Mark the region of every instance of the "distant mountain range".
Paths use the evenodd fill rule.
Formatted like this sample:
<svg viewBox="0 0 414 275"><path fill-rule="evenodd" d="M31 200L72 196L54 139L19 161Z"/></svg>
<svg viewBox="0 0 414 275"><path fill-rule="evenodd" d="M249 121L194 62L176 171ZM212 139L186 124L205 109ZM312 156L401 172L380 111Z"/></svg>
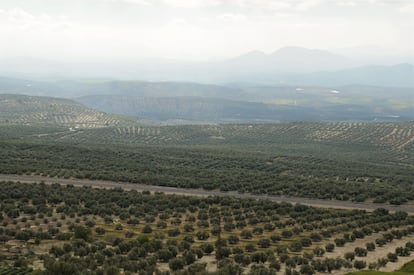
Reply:
<svg viewBox="0 0 414 275"><path fill-rule="evenodd" d="M49 76L48 81L41 81L38 75L27 78L0 77L0 93L70 98L99 111L161 121L180 120L190 123L200 122L243 122L293 120L344 120L363 121L386 120L414 120L414 65L407 63L392 65L361 65L357 60L323 50L287 47L268 54L261 52L252 52L225 61L204 63L177 63L164 61L115 64L73 64L67 65L51 62L43 64L34 60L28 60L28 64L20 63L0 63L0 70L19 72L38 73ZM106 75L111 79L101 79ZM78 81L74 76L82 77ZM139 80L121 80L126 78Z"/></svg>
<svg viewBox="0 0 414 275"><path fill-rule="evenodd" d="M244 82L256 84L279 85L352 85L356 84L377 86L414 87L414 66L409 62L413 61L408 58L406 62L393 65L383 65L379 63L368 63L324 50L295 47L284 47L270 54L256 51L223 61L213 62L186 63L160 60L151 60L131 62L97 63L63 63L30 59L14 60L3 60L0 64L0 74L15 77L37 79L41 77L56 80L79 78L94 78L131 79L145 81L171 81L213 83L220 84L232 82Z"/></svg>
<svg viewBox="0 0 414 275"><path fill-rule="evenodd" d="M320 85L324 86L329 85L333 86L352 85L368 85L377 86L400 87L409 87L414 88L414 66L406 63L390 66L380 66L376 65L359 67L334 71L326 71L307 74L295 75L285 75L285 78L279 78L281 83L290 83L312 85Z"/></svg>
<svg viewBox="0 0 414 275"><path fill-rule="evenodd" d="M341 55L334 54L328 51L313 49L309 49L298 47L286 47L278 50L273 53L268 54L258 51L251 52L229 60L215 64L219 67L245 72L271 72L294 73L305 73L328 70L336 70L354 66L358 63Z"/></svg>

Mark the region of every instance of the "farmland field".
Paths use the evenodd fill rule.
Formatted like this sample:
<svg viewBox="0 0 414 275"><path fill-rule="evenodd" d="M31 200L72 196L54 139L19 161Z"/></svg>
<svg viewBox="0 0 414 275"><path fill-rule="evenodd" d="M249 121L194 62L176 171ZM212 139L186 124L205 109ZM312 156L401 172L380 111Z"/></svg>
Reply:
<svg viewBox="0 0 414 275"><path fill-rule="evenodd" d="M122 125L126 123L131 123L136 122L136 119L128 118L124 116L120 116L97 111L86 107L73 101L66 99L42 97L37 97L17 95L0 94L0 121L6 121L20 123L40 123L64 125L75 128L90 128L103 127L111 125Z"/></svg>
<svg viewBox="0 0 414 275"><path fill-rule="evenodd" d="M54 177L98 179L190 188L215 189L263 194L357 201L386 202L394 204L410 203L414 198L414 123L319 123L291 122L293 123L243 125L239 124L192 126L150 126L134 125L122 127L106 127L95 129L68 129L66 125L55 124L27 125L8 123L0 124L0 152L3 157L0 161L0 174L30 174Z"/></svg>
<svg viewBox="0 0 414 275"><path fill-rule="evenodd" d="M284 271L293 274L295 269L303 274L331 271L338 274L367 267L383 270L408 261L412 258L411 252L414 248L414 218L403 212L390 213L382 208L371 213L358 210L332 210L285 203L276 203L266 200L238 199L230 197L209 197L205 198L145 192L125 191L119 188L111 189L97 189L68 186L3 182L0 184L1 212L1 262L3 266L29 267L35 269L46 269L46 274L56 274L56 270L65 270L74 274L89 272L111 273L121 269L128 273L139 272L149 275L158 270L159 274L168 270L178 271L186 269L187 274L214 272L218 270L222 274L239 274L243 272L273 272Z"/></svg>
<svg viewBox="0 0 414 275"><path fill-rule="evenodd" d="M163 126L145 124L141 121L91 110L69 100L51 99L38 102L36 98L12 99L16 106L0 110L0 173L4 181L0 182L0 274L62 274L110 274L231 274L322 274L328 272L339 275L360 270L388 272L399 269L403 264L414 259L414 217L401 209L410 209L414 202L414 122L365 123L361 122L304 122ZM335 209L313 207L285 202L297 198L322 200ZM164 194L165 187L179 187L185 196L177 194ZM77 182L93 182L99 189L72 186ZM345 203L351 208L368 204L371 212L358 209L340 209ZM145 186L148 190L120 189L128 185ZM28 177L33 184L18 183ZM276 196L281 202L271 201L269 196ZM33 183L33 179L45 179L45 182ZM20 104L26 106L18 113ZM99 182L111 184L99 186Z"/></svg>
<svg viewBox="0 0 414 275"><path fill-rule="evenodd" d="M71 0L0 0L0 275L414 275L414 0Z"/></svg>

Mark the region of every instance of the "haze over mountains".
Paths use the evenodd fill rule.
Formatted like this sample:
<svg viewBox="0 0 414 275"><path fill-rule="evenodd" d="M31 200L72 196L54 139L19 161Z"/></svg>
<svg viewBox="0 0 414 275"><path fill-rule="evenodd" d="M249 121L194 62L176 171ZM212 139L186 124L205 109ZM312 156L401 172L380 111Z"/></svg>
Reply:
<svg viewBox="0 0 414 275"><path fill-rule="evenodd" d="M0 65L0 74L12 77L47 79L88 78L92 77L149 81L179 81L213 83L244 82L260 84L284 84L339 85L356 84L407 87L414 86L413 57L407 56L403 65L400 58L395 58L395 63L384 62L380 60L375 63L368 63L362 60L330 52L330 51L297 47L284 47L268 55L259 51L255 51L233 58L220 61L210 62L187 63L168 60L145 60L121 62L73 62L69 63L56 61L30 59L3 59Z"/></svg>
<svg viewBox="0 0 414 275"><path fill-rule="evenodd" d="M198 63L181 63L163 60L107 64L77 63L67 64L56 62L42 62L29 59L22 63L10 60L5 63L0 63L0 69L4 77L0 77L0 93L70 98L99 111L171 123L205 123L304 120L364 121L389 120L414 120L414 66L409 63L389 65L374 64L370 65L356 59L324 50L310 49L298 47L286 47L269 54L257 51L222 61Z"/></svg>

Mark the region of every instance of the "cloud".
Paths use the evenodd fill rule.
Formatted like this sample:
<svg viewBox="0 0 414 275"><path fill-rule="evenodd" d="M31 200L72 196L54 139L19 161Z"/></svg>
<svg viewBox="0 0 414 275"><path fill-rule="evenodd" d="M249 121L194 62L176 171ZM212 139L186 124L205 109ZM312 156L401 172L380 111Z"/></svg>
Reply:
<svg viewBox="0 0 414 275"><path fill-rule="evenodd" d="M146 5L150 5L150 3L148 1L144 0L120 0L122 1L133 4Z"/></svg>
<svg viewBox="0 0 414 275"><path fill-rule="evenodd" d="M255 10L270 11L291 10L304 11L309 9L320 4L323 0L162 0L164 4L175 7L182 8L189 8L187 9L196 8L219 7L219 6L226 7L232 9L237 8L245 10Z"/></svg>
<svg viewBox="0 0 414 275"><path fill-rule="evenodd" d="M246 20L246 16L244 14L236 13L224 13L217 16L217 19L227 22L239 22L244 21Z"/></svg>
<svg viewBox="0 0 414 275"><path fill-rule="evenodd" d="M228 0L226 1L222 0L227 4L236 7L240 8L247 11L249 10L253 10L265 12L271 11L272 12L297 12L306 11L312 8L317 6L323 2L323 0Z"/></svg>
<svg viewBox="0 0 414 275"><path fill-rule="evenodd" d="M344 47L359 44L377 44L400 48L411 52L410 46L413 28L410 16L414 9L412 0L220 0L91 0L87 1L79 0L79 5L68 9L65 5L33 4L32 0L19 0L20 8L0 4L0 35L6 43L0 43L0 54L11 56L29 56L70 58L119 58L140 57L173 58L190 60L205 59L224 56L228 57L252 50L260 50L270 53L280 46L293 45L315 48ZM347 8L356 5L353 9Z"/></svg>
<svg viewBox="0 0 414 275"><path fill-rule="evenodd" d="M6 11L5 12L7 17L11 20L18 23L25 23L36 20L36 17L28 12L20 8L13 8L13 9Z"/></svg>
<svg viewBox="0 0 414 275"><path fill-rule="evenodd" d="M190 9L196 8L215 7L222 5L225 2L221 0L163 0L164 3L170 6L174 7Z"/></svg>
<svg viewBox="0 0 414 275"><path fill-rule="evenodd" d="M148 0L102 0L100 1L116 3L121 3L134 4L146 6L150 6L151 4L152 3L148 2L152 0L146 1Z"/></svg>
<svg viewBox="0 0 414 275"><path fill-rule="evenodd" d="M295 6L295 8L296 10L305 11L309 9L319 5L323 1L319 0L308 0L304 1L299 1Z"/></svg>
<svg viewBox="0 0 414 275"><path fill-rule="evenodd" d="M410 4L403 5L403 6L399 8L399 11L403 13L413 13L414 15L414 3L408 3Z"/></svg>
<svg viewBox="0 0 414 275"><path fill-rule="evenodd" d="M268 8L273 11L277 11L284 10L292 8L292 4L286 1L270 1L268 4Z"/></svg>
<svg viewBox="0 0 414 275"><path fill-rule="evenodd" d="M183 18L173 18L170 22L169 24L176 25L182 25L187 24L187 20Z"/></svg>
<svg viewBox="0 0 414 275"><path fill-rule="evenodd" d="M31 13L21 8L17 7L7 10L2 10L1 14L3 15L1 22L3 26L7 26L8 28L13 29L27 31L33 30L48 31L60 30L63 28L67 28L72 25L66 16L52 16L48 14L44 13L37 15Z"/></svg>
<svg viewBox="0 0 414 275"><path fill-rule="evenodd" d="M350 7L354 7L358 4L354 1L339 1L338 4L340 6Z"/></svg>

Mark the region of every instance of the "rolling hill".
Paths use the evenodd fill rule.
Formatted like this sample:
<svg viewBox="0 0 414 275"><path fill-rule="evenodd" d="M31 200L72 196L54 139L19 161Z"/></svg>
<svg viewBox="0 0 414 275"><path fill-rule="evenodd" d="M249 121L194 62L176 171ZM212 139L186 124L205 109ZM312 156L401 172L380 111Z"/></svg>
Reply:
<svg viewBox="0 0 414 275"><path fill-rule="evenodd" d="M33 123L56 124L79 128L90 128L112 126L136 123L137 120L94 110L86 107L81 104L68 99L19 95L0 94L0 121L24 123Z"/></svg>
<svg viewBox="0 0 414 275"><path fill-rule="evenodd" d="M306 116L315 117L315 111L307 108L299 108L292 106L279 106L255 102L239 101L218 98L196 97L143 97L131 95L127 96L119 95L97 95L78 98L76 100L89 107L107 112L158 120L178 120L217 122L232 122L290 120L301 119Z"/></svg>
<svg viewBox="0 0 414 275"><path fill-rule="evenodd" d="M414 109L408 102L396 97L393 101L385 100L375 100L369 96L337 94L341 92L334 90L321 91L320 89L303 89L299 92L294 89L290 88L291 92L286 94L278 94L278 88L269 88L272 94L260 93L266 88L249 88L260 90L255 96L268 103L225 99L221 98L179 96L175 97L145 97L132 95L100 95L80 97L75 100L87 106L101 111L161 121L174 120L183 120L193 123L200 121L213 123L226 122L255 122L278 121L295 121L299 120L312 121L406 121L414 118ZM358 102L362 97L363 103ZM352 87L347 89L352 91Z"/></svg>
<svg viewBox="0 0 414 275"><path fill-rule="evenodd" d="M323 86L295 85L258 85L239 82L223 85L218 85L183 82L158 82L99 80L69 80L53 82L44 82L20 79L0 78L0 94L25 94L29 95L70 98L90 108L105 112L163 121L182 120L192 123L201 123L272 121L289 121L296 120L319 121L405 121L414 119L414 100L412 88L357 85L336 86L332 85Z"/></svg>

